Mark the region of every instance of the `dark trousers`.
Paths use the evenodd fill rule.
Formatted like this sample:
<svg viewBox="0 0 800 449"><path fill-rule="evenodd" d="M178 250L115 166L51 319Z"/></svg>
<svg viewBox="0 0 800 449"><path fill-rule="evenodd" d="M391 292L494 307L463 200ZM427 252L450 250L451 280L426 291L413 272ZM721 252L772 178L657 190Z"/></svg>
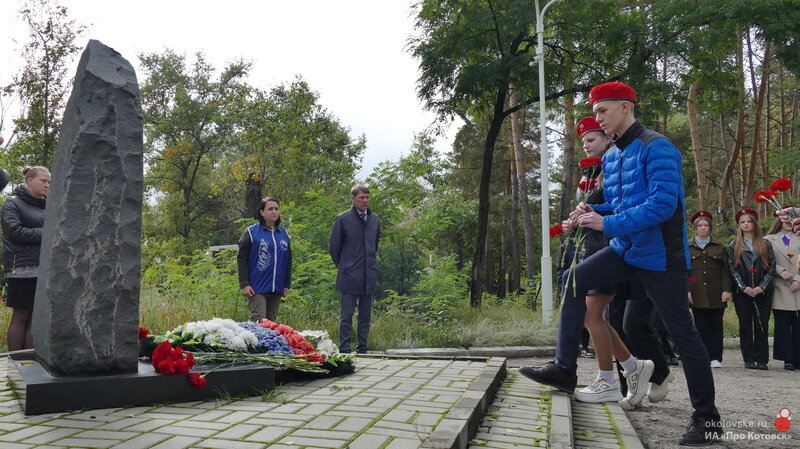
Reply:
<svg viewBox="0 0 800 449"><path fill-rule="evenodd" d="M654 371L650 381L660 385L669 374L669 368L659 344L659 339L653 324L653 318L657 316L652 301L648 298L627 299L625 306L623 328L630 344L626 344L633 355L638 358L654 361Z"/></svg>
<svg viewBox="0 0 800 449"><path fill-rule="evenodd" d="M357 306L358 312L357 337L357 342L356 353L367 353L368 349L368 336L370 328L370 324L372 307L372 294L357 295L342 293L340 298L341 304L339 326L339 348L341 353L351 353L351 348L352 326L353 316Z"/></svg>
<svg viewBox="0 0 800 449"><path fill-rule="evenodd" d="M778 310L773 310L774 316L774 336L773 355L774 359L796 364L800 364L800 311L796 311Z"/></svg>
<svg viewBox="0 0 800 449"><path fill-rule="evenodd" d="M608 246L578 264L574 271L577 286L575 294L569 285L565 290L565 299L561 309L559 333L556 354L556 364L571 373L576 373L579 343L586 311L585 292L599 286L634 278L642 284L652 300L655 309L665 322L667 328L683 358L683 367L688 386L690 399L696 415L709 419L717 419L719 415L714 403L715 389L708 355L691 318L686 299L688 295L688 271L674 272L656 272L633 267L627 263Z"/></svg>
<svg viewBox="0 0 800 449"><path fill-rule="evenodd" d="M675 350L674 351L675 346L673 342L662 318L655 313L653 316L653 326L662 352L665 357L669 356L676 357Z"/></svg>
<svg viewBox="0 0 800 449"><path fill-rule="evenodd" d="M734 304L738 319L741 352L744 362L768 363L769 358L768 329L772 303L771 292L752 297L740 292L733 294Z"/></svg>
<svg viewBox="0 0 800 449"><path fill-rule="evenodd" d="M717 309L697 308L691 308L694 318L696 327L702 339L711 360L722 361L723 351L723 322L724 308Z"/></svg>

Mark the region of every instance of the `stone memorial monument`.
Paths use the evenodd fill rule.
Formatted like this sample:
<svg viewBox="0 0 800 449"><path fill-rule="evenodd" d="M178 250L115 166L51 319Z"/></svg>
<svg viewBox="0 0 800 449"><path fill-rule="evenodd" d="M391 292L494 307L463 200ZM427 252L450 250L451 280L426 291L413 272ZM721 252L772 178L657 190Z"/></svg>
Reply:
<svg viewBox="0 0 800 449"><path fill-rule="evenodd" d="M72 93L67 104L54 163L42 237L42 250L33 316L33 336L35 355L17 354L10 358L9 377L27 415L88 408L102 408L170 401L199 400L219 395L253 393L273 388L275 381L274 367L263 366L219 368L203 390L192 389L184 376L157 374L149 362L138 360L138 339L143 181L143 121L139 88L133 66L117 52L96 40L90 40L80 59Z"/></svg>

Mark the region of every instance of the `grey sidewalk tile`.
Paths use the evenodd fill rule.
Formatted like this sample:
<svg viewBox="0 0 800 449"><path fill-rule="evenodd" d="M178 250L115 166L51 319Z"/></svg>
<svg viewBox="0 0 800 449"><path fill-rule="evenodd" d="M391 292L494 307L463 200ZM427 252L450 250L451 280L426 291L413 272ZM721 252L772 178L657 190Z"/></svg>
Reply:
<svg viewBox="0 0 800 449"><path fill-rule="evenodd" d="M217 422L226 423L239 423L254 417L258 415L258 412L252 411L236 411L234 412L216 419Z"/></svg>
<svg viewBox="0 0 800 449"><path fill-rule="evenodd" d="M182 436L175 436L157 444L148 449L184 449L189 447L201 440L198 438Z"/></svg>
<svg viewBox="0 0 800 449"><path fill-rule="evenodd" d="M112 431L88 430L90 431L83 431L72 436L75 438L100 439L105 439L126 440L134 437L138 435L138 432Z"/></svg>
<svg viewBox="0 0 800 449"><path fill-rule="evenodd" d="M150 433L145 433L111 447L110 449L142 449L149 448L170 438L169 436L165 435Z"/></svg>
<svg viewBox="0 0 800 449"><path fill-rule="evenodd" d="M285 437L278 442L289 445L307 446L311 446L325 448L344 448L346 441L342 440L321 440L313 438L299 437L290 435Z"/></svg>
<svg viewBox="0 0 800 449"><path fill-rule="evenodd" d="M365 434L360 435L354 440L349 444L349 449L375 449L380 447L391 437L384 435Z"/></svg>
<svg viewBox="0 0 800 449"><path fill-rule="evenodd" d="M260 449L265 447L265 444L259 443L252 443L248 442L219 439L214 438L204 440L194 445L198 448L223 449Z"/></svg>
<svg viewBox="0 0 800 449"><path fill-rule="evenodd" d="M2 448L5 449L32 449L36 447L36 446L31 444L21 443L4 442Z"/></svg>
<svg viewBox="0 0 800 449"><path fill-rule="evenodd" d="M148 420L145 418L124 418L115 421L106 423L96 428L98 430L122 430L132 426L140 424Z"/></svg>
<svg viewBox="0 0 800 449"><path fill-rule="evenodd" d="M231 427L232 423L214 422L200 421L186 420L181 421L176 421L173 425L180 427L193 427L209 429L213 429L219 431L221 431Z"/></svg>
<svg viewBox="0 0 800 449"><path fill-rule="evenodd" d="M245 438L245 440L249 441L258 442L264 442L266 443L275 442L286 434L296 429L292 427L282 427L274 426L272 427L268 427L258 431L255 433Z"/></svg>
<svg viewBox="0 0 800 449"><path fill-rule="evenodd" d="M167 426L175 422L174 420L161 420L151 419L127 428L125 430L131 431L148 432L162 427Z"/></svg>
<svg viewBox="0 0 800 449"><path fill-rule="evenodd" d="M373 420L365 418L350 417L345 419L333 428L333 430L341 431L360 432L369 427Z"/></svg>
<svg viewBox="0 0 800 449"><path fill-rule="evenodd" d="M90 448L105 449L121 443L121 441L119 440L91 439L75 438L67 438L62 440L57 444L64 446L75 446L83 448Z"/></svg>
<svg viewBox="0 0 800 449"><path fill-rule="evenodd" d="M204 429L189 427L171 426L163 426L157 429L152 432L179 436L200 437L209 437L219 432L213 429Z"/></svg>
<svg viewBox="0 0 800 449"><path fill-rule="evenodd" d="M187 419L194 421L194 420L201 421L214 421L230 414L234 411L226 410L204 410L203 413L193 416Z"/></svg>
<svg viewBox="0 0 800 449"><path fill-rule="evenodd" d="M56 427L44 426L31 426L1 435L0 436L0 441L18 441L51 431L56 429Z"/></svg>
<svg viewBox="0 0 800 449"><path fill-rule="evenodd" d="M421 447L422 441L413 439L395 438L384 449L417 449Z"/></svg>
<svg viewBox="0 0 800 449"><path fill-rule="evenodd" d="M372 426L366 433L372 434L383 435L400 438L406 438L411 439L420 438L424 440L428 435L427 433L422 433L414 431L401 430L379 426Z"/></svg>
<svg viewBox="0 0 800 449"><path fill-rule="evenodd" d="M308 429L312 429L327 430L332 428L338 424L345 419L344 417L332 415L323 415L315 418L310 421L303 426L303 428Z"/></svg>
<svg viewBox="0 0 800 449"><path fill-rule="evenodd" d="M340 440L347 441L352 439L356 436L356 432L336 431L324 431L308 429L299 429L284 437L287 438L291 437L314 438L325 440Z"/></svg>
<svg viewBox="0 0 800 449"><path fill-rule="evenodd" d="M62 428L54 428L47 432L39 434L33 437L24 439L24 443L33 445L40 444L45 444L60 440L71 436L80 431L81 430ZM7 442L3 442L2 447L6 446Z"/></svg>
<svg viewBox="0 0 800 449"><path fill-rule="evenodd" d="M214 435L214 438L219 439L239 440L261 429L261 426L254 425L250 424L237 424L226 429Z"/></svg>

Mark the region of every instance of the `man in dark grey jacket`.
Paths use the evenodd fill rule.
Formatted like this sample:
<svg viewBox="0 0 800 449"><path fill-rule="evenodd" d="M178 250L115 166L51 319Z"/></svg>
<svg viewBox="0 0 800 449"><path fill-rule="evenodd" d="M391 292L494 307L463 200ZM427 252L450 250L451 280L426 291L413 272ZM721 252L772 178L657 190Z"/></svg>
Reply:
<svg viewBox="0 0 800 449"><path fill-rule="evenodd" d="M368 335L370 326L372 299L376 286L378 269L377 252L380 235L380 218L369 209L370 194L366 186L358 185L351 190L353 207L338 215L334 222L330 238L330 254L338 269L336 288L341 294L341 306L339 326L339 348L342 353L351 353L352 321L356 306L358 308L357 353L366 353L368 349Z"/></svg>

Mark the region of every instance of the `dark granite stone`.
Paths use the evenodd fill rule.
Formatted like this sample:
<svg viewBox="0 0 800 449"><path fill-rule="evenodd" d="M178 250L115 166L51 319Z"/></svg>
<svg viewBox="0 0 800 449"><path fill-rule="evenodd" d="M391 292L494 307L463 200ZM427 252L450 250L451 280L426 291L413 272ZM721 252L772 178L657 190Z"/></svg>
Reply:
<svg viewBox="0 0 800 449"><path fill-rule="evenodd" d="M102 376L72 377L56 377L47 372L41 364L21 353L8 358L8 377L26 415L32 415L86 409L112 408L133 405L147 405L170 401L184 402L239 395L259 396L275 388L275 368L265 365L248 365L217 368L206 376L207 383L203 389L195 389L190 386L186 375L162 375L157 373L149 363L141 361L137 362L137 372ZM194 371L207 372L216 367L196 366Z"/></svg>
<svg viewBox="0 0 800 449"><path fill-rule="evenodd" d="M140 271L141 222L143 187L143 157L142 114L139 89L133 67L116 51L95 40L91 40L80 59L71 96L67 104L55 159L43 228L41 262L33 318L33 335L37 358L54 376L88 376L137 372Z"/></svg>

